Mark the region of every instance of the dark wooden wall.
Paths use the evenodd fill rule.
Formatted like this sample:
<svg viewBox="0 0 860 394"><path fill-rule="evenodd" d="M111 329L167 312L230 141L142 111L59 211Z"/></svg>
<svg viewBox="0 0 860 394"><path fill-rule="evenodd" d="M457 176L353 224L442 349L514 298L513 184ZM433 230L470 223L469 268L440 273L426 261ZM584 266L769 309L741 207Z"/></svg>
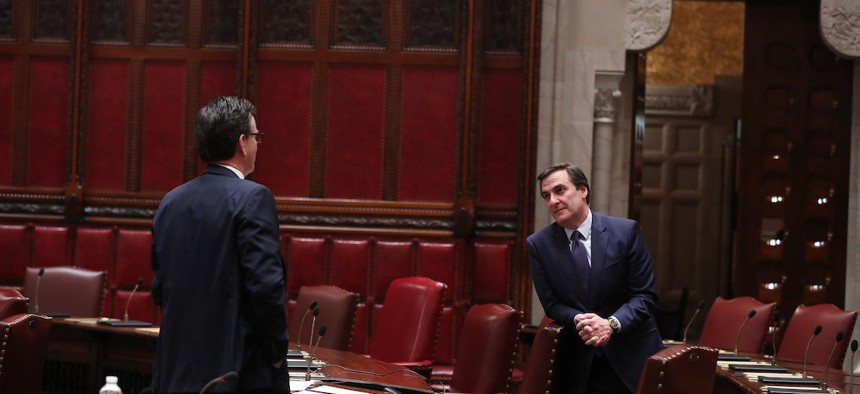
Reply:
<svg viewBox="0 0 860 394"><path fill-rule="evenodd" d="M248 96L258 107L257 125L264 134L253 179L271 188L276 195L292 299L301 285L334 284L362 294L353 350L365 353L373 332L374 311L381 306L388 283L397 277L422 274L449 284L438 356L443 362L452 359L460 323L469 305L494 301L526 309L529 283L522 243L530 227L534 140L539 0L349 0L315 1L154 0L142 1L80 0L0 1L0 92L0 158L0 285L20 286L26 266L75 265L108 271L109 285L104 314L118 317L138 276L150 283L148 223L164 192L196 176L201 168L191 130L197 108L218 94ZM159 320L145 286L133 301L131 318Z"/></svg>
<svg viewBox="0 0 860 394"><path fill-rule="evenodd" d="M782 320L788 320L799 304L809 305L826 302L844 307L850 153L850 137L852 98L852 61L837 58L823 43L819 34L818 1L765 1L747 3L744 60L744 87L743 120L737 171L737 222L733 283L736 295L748 295L779 304Z"/></svg>

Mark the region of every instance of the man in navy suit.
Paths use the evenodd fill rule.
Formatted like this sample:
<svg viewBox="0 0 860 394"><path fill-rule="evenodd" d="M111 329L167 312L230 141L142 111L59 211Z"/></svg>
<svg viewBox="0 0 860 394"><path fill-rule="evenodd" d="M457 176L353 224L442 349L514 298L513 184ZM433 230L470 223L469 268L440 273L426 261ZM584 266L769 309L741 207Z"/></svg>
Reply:
<svg viewBox="0 0 860 394"><path fill-rule="evenodd" d="M256 128L255 108L248 100L231 97L218 97L198 111L194 130L200 158L207 164L203 174L165 194L152 222L152 265L155 275L152 292L153 301L161 307L163 319L154 362L152 388L158 393L198 393L210 380L234 371L239 376L214 386L210 392L289 393L289 379L286 367L282 366L288 347L288 339L285 310L286 278L280 247L278 221L273 194L269 189L244 178L254 171L256 154L263 135Z"/></svg>
<svg viewBox="0 0 860 394"><path fill-rule="evenodd" d="M643 240L638 223L631 220L602 215L590 210L589 183L581 169L571 163L560 163L539 174L540 194L555 222L528 237L528 253L535 289L547 316L565 326L578 331L579 339L571 340L560 356L569 362L571 369L563 372L567 379L566 393L636 393L641 371L647 358L662 348L661 340L654 318L657 300L652 262Z"/></svg>

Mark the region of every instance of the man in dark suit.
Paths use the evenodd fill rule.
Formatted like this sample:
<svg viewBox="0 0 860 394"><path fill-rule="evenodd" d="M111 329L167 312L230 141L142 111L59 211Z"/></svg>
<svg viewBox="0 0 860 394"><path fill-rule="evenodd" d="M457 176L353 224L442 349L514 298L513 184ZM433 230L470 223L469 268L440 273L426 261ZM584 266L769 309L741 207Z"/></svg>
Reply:
<svg viewBox="0 0 860 394"><path fill-rule="evenodd" d="M165 195L153 219L152 267L155 273L152 295L163 316L153 369L153 389L159 393L199 392L210 380L230 372L237 372L239 377L214 386L210 392L289 393L289 379L286 367L282 367L288 345L285 305L286 277L280 249L278 221L273 194L268 188L244 178L253 171L257 149L263 134L257 131L254 106L247 100L234 97L218 97L198 111L194 130L200 157L207 165L202 175L174 189Z"/></svg>
<svg viewBox="0 0 860 394"><path fill-rule="evenodd" d="M560 356L571 363L563 375L568 377L567 393L632 393L637 390L638 382L645 360L663 347L654 317L657 300L652 262L641 235L639 225L635 221L607 216L591 211L588 181L581 169L571 163L562 163L549 168L539 175L540 193L555 222L528 237L527 248L535 289L547 316L563 325L578 330L579 339L568 341L569 345Z"/></svg>

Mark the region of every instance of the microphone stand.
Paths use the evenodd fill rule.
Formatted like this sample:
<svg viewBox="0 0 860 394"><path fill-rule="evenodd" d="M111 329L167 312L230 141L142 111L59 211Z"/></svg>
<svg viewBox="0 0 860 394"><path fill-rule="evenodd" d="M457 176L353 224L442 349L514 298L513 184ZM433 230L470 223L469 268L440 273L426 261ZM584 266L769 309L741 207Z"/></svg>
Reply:
<svg viewBox="0 0 860 394"><path fill-rule="evenodd" d="M689 321L684 331L682 343L687 343L687 334L693 321L694 321L697 315L703 308L705 304L705 300L701 300L693 314L693 315Z"/></svg>
<svg viewBox="0 0 860 394"><path fill-rule="evenodd" d="M319 330L318 338L315 346L311 347L311 342L308 346L309 354L305 378L305 381L310 381L311 366L313 361L315 357L316 350L318 347L322 337L326 334L327 330L327 326L322 324Z"/></svg>
<svg viewBox="0 0 860 394"><path fill-rule="evenodd" d="M307 316L311 311L317 307L317 301L313 300L304 314L302 318L300 323L299 328L297 339L297 351L301 354L301 339L303 327L305 320Z"/></svg>
<svg viewBox="0 0 860 394"><path fill-rule="evenodd" d="M312 321L311 330L309 335L309 339L308 350L310 353L312 344L316 317L320 314L320 310L319 306L315 306L313 309L312 314ZM300 342L300 337L299 340Z"/></svg>
<svg viewBox="0 0 860 394"><path fill-rule="evenodd" d="M34 314L39 314L39 301L40 283L45 271L44 267L41 267L38 273L36 280L35 288L34 303Z"/></svg>
<svg viewBox="0 0 860 394"><path fill-rule="evenodd" d="M131 300L141 284L143 283L143 278L139 277L135 286L129 296L127 300L127 303L125 307L124 316L124 321L128 321L129 319L128 312Z"/></svg>
<svg viewBox="0 0 860 394"><path fill-rule="evenodd" d="M854 369L854 356L858 348L858 342L856 339L851 342L850 346L851 350L851 360L850 365L851 371L849 381L849 394L853 394L853 389L854 383L853 385Z"/></svg>
<svg viewBox="0 0 860 394"><path fill-rule="evenodd" d="M129 296L125 308L123 320L99 320L96 324L117 327L148 327L152 325L152 323L143 321L129 320L128 312L131 300L140 286L144 281L142 277L139 277L135 286Z"/></svg>
<svg viewBox="0 0 860 394"><path fill-rule="evenodd" d="M805 351L803 367L803 379L808 377L807 373L808 353L810 347L812 342L818 334L822 331L822 325L817 325L814 330L812 336L809 340Z"/></svg>
<svg viewBox="0 0 860 394"><path fill-rule="evenodd" d="M825 365L824 377L821 383L821 388L827 390L827 384L829 369L829 365L837 347L843 338L844 334L843 331L839 331L836 336L836 340Z"/></svg>
<svg viewBox="0 0 860 394"><path fill-rule="evenodd" d="M756 313L755 309L749 311L749 313L747 317L743 322L739 328L736 338L735 346L734 351L734 355L737 356L738 354L739 341L742 331L746 324L750 321L752 317L754 317Z"/></svg>
<svg viewBox="0 0 860 394"><path fill-rule="evenodd" d="M218 383L224 382L229 379L233 379L239 377L236 371L231 371L210 381L204 386L200 392L202 394L206 392L212 386Z"/></svg>

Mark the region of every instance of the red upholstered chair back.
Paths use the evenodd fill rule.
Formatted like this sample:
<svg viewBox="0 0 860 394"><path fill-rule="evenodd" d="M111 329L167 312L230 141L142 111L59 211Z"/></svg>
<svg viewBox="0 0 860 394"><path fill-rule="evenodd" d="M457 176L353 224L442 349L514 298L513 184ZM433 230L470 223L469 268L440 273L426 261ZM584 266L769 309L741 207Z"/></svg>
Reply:
<svg viewBox="0 0 860 394"><path fill-rule="evenodd" d="M407 277L393 280L386 293L383 306L380 310L372 340L370 357L384 361L395 363L420 362L430 364L434 357L436 342L442 311L444 292L447 286L443 283L423 277Z"/></svg>
<svg viewBox="0 0 860 394"><path fill-rule="evenodd" d="M739 352L761 353L763 348L768 326L771 321L775 303L764 304L751 297L740 297L727 300L717 297L712 305L705 321L699 342L700 345L733 351L736 345ZM756 310L755 314L744 326L739 339L738 334L742 324L748 317L751 310Z"/></svg>
<svg viewBox="0 0 860 394"><path fill-rule="evenodd" d="M27 313L29 301L29 299L25 297L16 290L5 288L0 290L0 320L10 316L23 313Z"/></svg>
<svg viewBox="0 0 860 394"><path fill-rule="evenodd" d="M552 387L554 379L556 354L558 349L559 339L563 327L554 322L552 319L545 317L540 325L532 343L527 359L523 376L523 380L520 384L518 394L540 394L553 392Z"/></svg>
<svg viewBox="0 0 860 394"><path fill-rule="evenodd" d="M3 339L0 346L0 393L40 393L42 389L42 378L44 362L47 351L51 319L45 316L29 314L16 314L0 321L0 335Z"/></svg>
<svg viewBox="0 0 860 394"><path fill-rule="evenodd" d="M314 316L309 313L305 319L305 327L300 329L301 322L311 303L315 300L320 310L314 325L314 331L318 331L324 324L327 328L326 334L319 340L319 347L349 351L359 298L358 294L350 292L339 287L327 285L318 286L303 286L299 290L294 311L288 326L291 341L300 342L305 350L311 335L311 322ZM298 337L300 330L302 338ZM316 338L317 333L312 333Z"/></svg>
<svg viewBox="0 0 860 394"><path fill-rule="evenodd" d="M829 364L830 368L841 368L857 317L857 311L845 311L831 304L818 304L810 306L799 305L789 321L777 354L778 361L803 361L807 346L817 325L821 325L822 329L809 346L808 363L812 365L826 365L832 350L833 354ZM837 345L835 341L839 331L843 331L843 338ZM833 351L835 343L837 348Z"/></svg>
<svg viewBox="0 0 860 394"><path fill-rule="evenodd" d="M36 285L40 268L27 267L23 289L23 294L30 298L30 311L34 311L38 301L39 313L68 313L73 316L82 317L100 317L102 302L105 292L105 273L101 271L93 271L75 267L46 267L40 283L38 297L36 293Z"/></svg>
<svg viewBox="0 0 860 394"><path fill-rule="evenodd" d="M504 304L482 304L472 306L466 314L461 332L450 388L450 392L480 394L507 393L516 350L521 319L521 313Z"/></svg>
<svg viewBox="0 0 860 394"><path fill-rule="evenodd" d="M647 360L642 372L637 392L641 394L704 394L713 392L717 359L719 351L713 348L689 345L676 345L664 349L656 353Z"/></svg>

